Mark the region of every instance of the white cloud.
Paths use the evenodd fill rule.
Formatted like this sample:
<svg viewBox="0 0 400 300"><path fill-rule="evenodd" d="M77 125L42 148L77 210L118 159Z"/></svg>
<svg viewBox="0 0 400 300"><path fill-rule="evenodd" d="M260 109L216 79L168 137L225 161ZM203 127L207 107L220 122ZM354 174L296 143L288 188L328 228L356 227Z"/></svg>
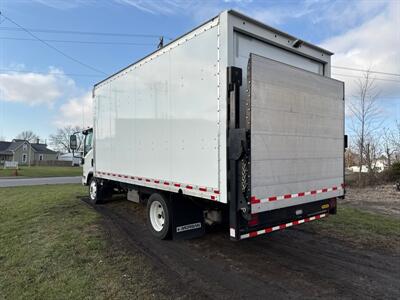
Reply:
<svg viewBox="0 0 400 300"><path fill-rule="evenodd" d="M93 123L92 96L91 92L87 92L75 97L68 99L65 103L60 106L59 113L54 121L54 124L59 127L72 126L79 126L83 128L91 127Z"/></svg>
<svg viewBox="0 0 400 300"><path fill-rule="evenodd" d="M292 19L298 19L310 15L317 10L310 2L300 2L285 6L281 6L273 5L262 7L248 7L245 12L254 18L270 25L276 25L284 23Z"/></svg>
<svg viewBox="0 0 400 300"><path fill-rule="evenodd" d="M170 15L179 13L183 13L194 6L196 7L199 5L199 1L187 0L168 0L160 1L138 0L114 0L118 3L132 6L142 11L153 14L159 14Z"/></svg>
<svg viewBox="0 0 400 300"><path fill-rule="evenodd" d="M76 8L83 5L94 4L95 4L95 1L91 0L67 0L69 1L61 0L33 0L33 1L49 7L63 10Z"/></svg>
<svg viewBox="0 0 400 300"><path fill-rule="evenodd" d="M50 109L49 113L53 116L53 124L59 127L70 126L68 125L85 127L92 126L92 100L91 93L78 88L74 80L64 74L62 70L50 66L48 73L23 72L25 68L23 64L14 64L11 68L19 72L4 73L0 73L0 101L4 101L24 104L32 106L44 105ZM52 108L57 107L57 110Z"/></svg>
<svg viewBox="0 0 400 300"><path fill-rule="evenodd" d="M48 73L43 74L30 72L26 73L13 72L9 73L0 73L0 100L11 102L16 102L25 103L33 106L44 104L50 107L58 100L76 89L75 82L71 79L64 75L62 71L51 67Z"/></svg>
<svg viewBox="0 0 400 300"><path fill-rule="evenodd" d="M400 74L400 16L400 2L388 2L386 7L379 14L360 25L342 34L329 39L323 42L321 46L334 52L335 54L332 58L332 65L352 68L377 70L392 73ZM395 76L388 76L376 74L375 77L392 80L395 81L386 81L377 79L375 82L377 89L381 91L380 95L382 99L386 97L392 98L397 96L400 101L400 78ZM362 76L361 72L354 72L332 68L332 74L343 74L347 76L334 76L346 82L346 95L349 97L355 94L357 78L349 77L348 76Z"/></svg>
<svg viewBox="0 0 400 300"><path fill-rule="evenodd" d="M312 9L312 13L310 16L313 24L328 24L331 29L337 29L344 30L362 23L378 14L385 7L389 0L383 0L379 1L305 1Z"/></svg>
<svg viewBox="0 0 400 300"><path fill-rule="evenodd" d="M194 17L195 20L202 20L207 19L226 9L235 9L243 12L256 19L271 25L285 24L293 20L299 20L303 18L307 18L306 22L325 25L336 31L347 27L356 25L359 22L372 17L387 3L387 0L377 1L346 1L314 0L281 2L244 0L225 0L221 1L213 0L159 0L155 1L143 0L114 0L115 3L122 5L128 5L147 13L159 15L188 15Z"/></svg>

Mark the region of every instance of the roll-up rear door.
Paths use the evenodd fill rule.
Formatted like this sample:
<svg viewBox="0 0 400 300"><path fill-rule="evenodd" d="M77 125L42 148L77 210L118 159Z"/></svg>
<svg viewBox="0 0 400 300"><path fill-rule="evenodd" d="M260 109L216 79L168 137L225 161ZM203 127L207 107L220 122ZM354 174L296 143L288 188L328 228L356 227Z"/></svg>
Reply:
<svg viewBox="0 0 400 300"><path fill-rule="evenodd" d="M251 105L251 124L250 128L251 146L251 208L253 213L271 210L320 200L343 195L343 187L344 167L343 163L344 149L344 88L342 82L256 55L251 54L248 71L249 93Z"/></svg>

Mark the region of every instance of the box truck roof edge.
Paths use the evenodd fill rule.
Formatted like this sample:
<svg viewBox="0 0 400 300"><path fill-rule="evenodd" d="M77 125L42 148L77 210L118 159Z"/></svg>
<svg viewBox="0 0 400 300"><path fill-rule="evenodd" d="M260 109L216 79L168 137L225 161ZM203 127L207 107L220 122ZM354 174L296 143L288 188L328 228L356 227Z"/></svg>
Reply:
<svg viewBox="0 0 400 300"><path fill-rule="evenodd" d="M244 20L266 29L279 35L290 39L295 41L299 41L300 43L318 51L322 52L330 56L334 54L334 53L328 50L308 42L300 39L294 36L270 26L246 15L235 10L230 9L222 12L216 16L206 21L189 31L183 34L172 40L166 44L161 48L154 51L123 68L117 71L100 81L94 84L94 89L98 86L104 83L116 75L132 67L155 54L163 52L164 48L171 46L174 43L185 37L200 28L207 24L212 22L219 18L224 13L230 14L238 17Z"/></svg>

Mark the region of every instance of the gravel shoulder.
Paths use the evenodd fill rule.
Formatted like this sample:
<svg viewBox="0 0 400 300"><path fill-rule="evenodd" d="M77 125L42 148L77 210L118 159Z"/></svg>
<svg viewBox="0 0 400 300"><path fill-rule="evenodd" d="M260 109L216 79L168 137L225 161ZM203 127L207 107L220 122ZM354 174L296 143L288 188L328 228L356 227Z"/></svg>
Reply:
<svg viewBox="0 0 400 300"><path fill-rule="evenodd" d="M396 190L393 184L387 184L373 187L359 188L351 187L353 188L347 188L346 198L342 200L342 204L348 205L352 207L372 212L378 213L389 216L400 218L400 192Z"/></svg>

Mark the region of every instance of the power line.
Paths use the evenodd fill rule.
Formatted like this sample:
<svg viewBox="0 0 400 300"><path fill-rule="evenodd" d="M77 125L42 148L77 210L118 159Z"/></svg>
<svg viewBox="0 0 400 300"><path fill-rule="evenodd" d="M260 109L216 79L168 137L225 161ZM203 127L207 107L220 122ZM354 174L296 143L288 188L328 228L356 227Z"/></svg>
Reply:
<svg viewBox="0 0 400 300"><path fill-rule="evenodd" d="M68 40L60 40L46 39L42 39L42 40L47 42L66 43L89 44L95 44L116 45L125 45L146 46L156 46L156 44L150 43L139 43L121 42L117 42L107 41L103 42L93 41L88 41ZM7 40L29 41L33 41L38 42L38 40L36 39L23 38L5 37L0 37L0 39Z"/></svg>
<svg viewBox="0 0 400 300"><path fill-rule="evenodd" d="M69 55L62 51L45 41L40 38L11 19L0 12L0 16L1 15L6 19L17 26L37 40L40 41L47 46L65 57L87 68L104 75L108 75L106 73L95 68Z"/></svg>
<svg viewBox="0 0 400 300"><path fill-rule="evenodd" d="M51 33L66 34L89 35L105 36L130 37L158 38L162 35L149 34L137 33L127 33L105 32L83 31L59 30L51 29L47 29L25 28L32 32ZM382 71L353 68L349 67L339 66L332 65L331 67L334 68L353 71L363 72L367 72L393 76L400 76L400 73L391 73ZM7 27L0 27L0 30L13 31L26 31L21 28ZM49 41L58 42L58 40L44 40ZM174 38L169 37L165 37L169 40L171 40ZM84 43L91 43L89 42L81 42ZM73 43L76 41L70 41ZM107 44L109 42L103 42Z"/></svg>
<svg viewBox="0 0 400 300"><path fill-rule="evenodd" d="M396 73L390 73L381 71L369 70L354 68L340 66L336 66L332 65L331 67L333 68L347 70L363 72L375 73L380 74L394 76L400 76L400 74Z"/></svg>
<svg viewBox="0 0 400 300"><path fill-rule="evenodd" d="M32 32L51 33L67 34L90 35L107 36L130 37L143 37L156 38L160 38L161 35L150 34L136 33L127 33L105 32L83 31L60 30L50 29L46 29L26 28L26 30L22 28L6 27L0 27L0 30L13 31L24 31L28 30ZM332 65L331 67L334 68L353 71L363 72L367 72L393 76L400 76L400 73L392 73L374 70L361 69L341 66ZM47 41L58 42L58 40L44 40ZM71 41L71 43L82 43L75 41ZM171 40L174 38L166 37L167 39ZM81 42L84 43L96 43L94 42ZM103 43L108 44L108 41Z"/></svg>
<svg viewBox="0 0 400 300"><path fill-rule="evenodd" d="M364 77L353 75L344 74L332 73L333 76L341 76L346 77L361 78L361 79ZM396 80L383 78L372 78L375 80L388 81L393 82L400 83L400 80Z"/></svg>
<svg viewBox="0 0 400 300"><path fill-rule="evenodd" d="M28 28L26 29L32 32L51 33L66 34L87 35L107 36L128 37L133 37L154 38L158 38L162 35L149 34L135 33L119 33L103 32L81 31L60 30L48 29L40 29ZM21 31L21 29L20 28L8 27L0 27L0 30L15 31ZM172 40L172 38L168 37L169 40Z"/></svg>
<svg viewBox="0 0 400 300"><path fill-rule="evenodd" d="M45 74L49 74L57 76L64 76L62 75L70 76L91 77L104 77L101 75L88 74L72 73L57 73L45 72L39 71L27 70L9 69L10 68L6 69L2 68L4 69L0 69L1 72L13 72L29 74L30 73ZM364 77L359 76L343 74L332 73L332 76L340 76L356 78L362 78ZM400 83L400 81L399 80L395 80L380 78L375 78L373 79L380 80L393 82L397 82Z"/></svg>
<svg viewBox="0 0 400 300"><path fill-rule="evenodd" d="M31 73L48 75L61 76L66 76L85 77L103 77L103 75L88 74L74 73L56 73L39 71L27 70L9 69L0 68L0 72L8 72L26 74L33 74Z"/></svg>

